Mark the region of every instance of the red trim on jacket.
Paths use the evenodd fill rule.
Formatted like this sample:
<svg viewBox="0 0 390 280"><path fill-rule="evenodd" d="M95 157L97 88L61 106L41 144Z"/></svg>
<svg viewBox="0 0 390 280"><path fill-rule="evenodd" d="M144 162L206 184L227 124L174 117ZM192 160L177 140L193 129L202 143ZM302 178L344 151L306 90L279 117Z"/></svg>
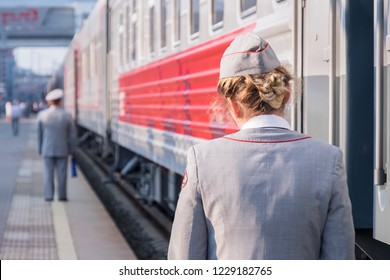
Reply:
<svg viewBox="0 0 390 280"><path fill-rule="evenodd" d="M310 136L307 136L295 139L279 140L246 140L233 138L225 136L223 137L224 139L240 142L257 143L276 143L293 142L303 140L311 138Z"/></svg>

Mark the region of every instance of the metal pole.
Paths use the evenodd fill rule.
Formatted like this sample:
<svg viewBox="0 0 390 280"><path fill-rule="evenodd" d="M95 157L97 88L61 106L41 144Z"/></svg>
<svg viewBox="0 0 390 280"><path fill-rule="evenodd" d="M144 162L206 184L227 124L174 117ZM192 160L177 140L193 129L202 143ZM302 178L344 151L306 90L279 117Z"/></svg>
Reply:
<svg viewBox="0 0 390 280"><path fill-rule="evenodd" d="M337 121L336 116L337 112L336 99L337 98L336 94L337 90L336 85L336 18L336 0L330 0L330 20L329 24L330 36L330 44L329 77L329 128L328 133L329 143L335 145L338 143L336 138L337 134L336 131L337 127L336 123Z"/></svg>
<svg viewBox="0 0 390 280"><path fill-rule="evenodd" d="M5 67L6 69L6 59L5 59L7 44L7 38L6 27L2 25L0 27L0 88L4 90L2 91L5 92L6 97L6 101L8 98L6 90L7 81L5 79L3 82L2 77L4 76L5 78L6 74L7 73L3 73L3 65L5 65L4 69Z"/></svg>
<svg viewBox="0 0 390 280"><path fill-rule="evenodd" d="M375 162L374 183L376 186L385 184L386 178L384 167L384 159L383 155L384 151L383 146L384 139L383 125L384 121L383 119L384 115L383 108L384 103L383 80L383 63L384 53L383 49L384 45L384 5L383 0L378 0L374 3L376 4L375 11L375 83Z"/></svg>

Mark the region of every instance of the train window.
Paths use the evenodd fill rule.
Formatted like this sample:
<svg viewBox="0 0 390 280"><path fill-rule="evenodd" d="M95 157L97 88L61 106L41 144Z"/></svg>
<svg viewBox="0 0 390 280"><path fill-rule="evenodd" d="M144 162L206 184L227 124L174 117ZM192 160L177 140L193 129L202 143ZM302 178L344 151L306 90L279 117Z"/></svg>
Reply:
<svg viewBox="0 0 390 280"><path fill-rule="evenodd" d="M154 6L150 8L149 9L149 22L150 36L149 40L150 46L150 53L154 53L155 49L155 15L154 10L155 12Z"/></svg>
<svg viewBox="0 0 390 280"><path fill-rule="evenodd" d="M112 14L108 12L107 13L107 22L106 29L107 27L106 34L107 38L106 45L107 49L107 53L110 53L112 47L111 44L111 38L112 20Z"/></svg>
<svg viewBox="0 0 390 280"><path fill-rule="evenodd" d="M256 8L257 0L240 0L241 16L243 17L247 16L256 12Z"/></svg>
<svg viewBox="0 0 390 280"><path fill-rule="evenodd" d="M85 48L82 53L82 76L84 81L87 81L89 78L89 64L90 66L89 59L89 52L88 48Z"/></svg>
<svg viewBox="0 0 390 280"><path fill-rule="evenodd" d="M136 60L137 52L137 43L136 45L137 37L137 23L135 20L132 24L132 50L131 57L132 61L134 61Z"/></svg>
<svg viewBox="0 0 390 280"><path fill-rule="evenodd" d="M212 24L214 29L216 29L222 27L223 22L224 6L224 0L213 0L212 3Z"/></svg>
<svg viewBox="0 0 390 280"><path fill-rule="evenodd" d="M129 59L130 51L130 30L131 23L130 18L131 16L130 11L130 7L128 6L126 6L126 12L125 16L126 18L125 33L125 53L126 65Z"/></svg>
<svg viewBox="0 0 390 280"><path fill-rule="evenodd" d="M174 0L174 40L175 42L180 41L180 17L181 11L180 2L182 1L178 0Z"/></svg>
<svg viewBox="0 0 390 280"><path fill-rule="evenodd" d="M94 60L95 62L95 75L98 77L102 77L102 69L103 63L102 58L104 55L102 51L102 44L101 39L100 37L96 37L95 44Z"/></svg>
<svg viewBox="0 0 390 280"><path fill-rule="evenodd" d="M94 38L91 42L90 47L90 51L89 56L90 54L90 70L91 68L90 74L91 78L94 78L96 75L96 53L95 40Z"/></svg>
<svg viewBox="0 0 390 280"><path fill-rule="evenodd" d="M119 62L122 69L123 69L124 63L124 42L125 44L124 35L124 19L123 14L120 14L119 17L119 26L118 30L119 40Z"/></svg>
<svg viewBox="0 0 390 280"><path fill-rule="evenodd" d="M194 34L199 32L199 0L191 0L191 34Z"/></svg>
<svg viewBox="0 0 390 280"><path fill-rule="evenodd" d="M138 27L138 23L137 25L138 19L138 2L137 0L133 0L132 3L132 8L131 27L131 31L132 33L130 41L131 41L131 51L131 61L134 62L136 61L137 55L137 45Z"/></svg>
<svg viewBox="0 0 390 280"><path fill-rule="evenodd" d="M161 0L161 19L160 17L161 23L160 25L161 29L161 34L160 32L161 38L161 47L164 48L166 47L166 35L167 13L167 0Z"/></svg>

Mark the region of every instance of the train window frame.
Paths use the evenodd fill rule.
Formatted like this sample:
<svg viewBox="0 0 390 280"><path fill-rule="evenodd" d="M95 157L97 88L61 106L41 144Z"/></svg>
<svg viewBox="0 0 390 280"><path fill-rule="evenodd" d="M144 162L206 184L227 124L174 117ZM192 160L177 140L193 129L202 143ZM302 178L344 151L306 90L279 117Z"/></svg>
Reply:
<svg viewBox="0 0 390 280"><path fill-rule="evenodd" d="M256 13L257 11L257 1L255 1L255 5L250 7L246 9L243 9L243 1L247 1L245 0L240 0L239 3L239 7L241 18L245 18Z"/></svg>
<svg viewBox="0 0 390 280"><path fill-rule="evenodd" d="M190 5L189 7L190 11L189 13L190 39L193 40L199 37L200 29L200 0L190 0ZM194 4L197 4L197 8L198 12L197 16L197 27L196 25L196 20L194 11L196 7L194 7ZM195 22L194 24L194 20L195 18Z"/></svg>
<svg viewBox="0 0 390 280"><path fill-rule="evenodd" d="M224 0L211 0L210 3L211 5L209 10L211 14L210 18L211 20L212 31L215 31L219 29L223 28L224 24L225 6ZM222 20L218 21L214 23L215 13L215 5L218 1L222 3Z"/></svg>

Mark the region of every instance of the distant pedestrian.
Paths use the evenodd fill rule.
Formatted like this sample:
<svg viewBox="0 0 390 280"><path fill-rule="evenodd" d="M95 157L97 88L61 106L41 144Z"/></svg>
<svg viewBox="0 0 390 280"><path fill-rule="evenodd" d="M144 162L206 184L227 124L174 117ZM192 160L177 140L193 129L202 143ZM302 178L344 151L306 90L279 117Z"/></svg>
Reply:
<svg viewBox="0 0 390 280"><path fill-rule="evenodd" d="M289 100L291 75L281 64L270 45L255 33L248 33L237 37L226 50L221 60L218 91L240 131L221 138L201 143L190 148L187 157L187 166L175 215L168 254L168 259L354 259L354 229L342 153L340 149L292 130L284 116L285 105Z"/></svg>
<svg viewBox="0 0 390 280"><path fill-rule="evenodd" d="M9 122L11 121L12 117L12 103L9 101L8 100L5 104L5 113L6 121Z"/></svg>
<svg viewBox="0 0 390 280"><path fill-rule="evenodd" d="M19 134L19 126L20 118L22 115L23 110L22 109L18 101L14 100L11 107L11 126L13 135L16 136Z"/></svg>
<svg viewBox="0 0 390 280"><path fill-rule="evenodd" d="M44 196L46 201L52 201L54 197L54 174L56 173L58 188L58 200L63 201L67 201L67 176L68 156L74 153L76 146L76 133L74 123L72 119L71 114L62 108L62 103L63 91L60 89L55 89L47 94L46 99L49 103L50 107L42 111L38 114L37 121L38 153L43 156L45 168L44 169Z"/></svg>

